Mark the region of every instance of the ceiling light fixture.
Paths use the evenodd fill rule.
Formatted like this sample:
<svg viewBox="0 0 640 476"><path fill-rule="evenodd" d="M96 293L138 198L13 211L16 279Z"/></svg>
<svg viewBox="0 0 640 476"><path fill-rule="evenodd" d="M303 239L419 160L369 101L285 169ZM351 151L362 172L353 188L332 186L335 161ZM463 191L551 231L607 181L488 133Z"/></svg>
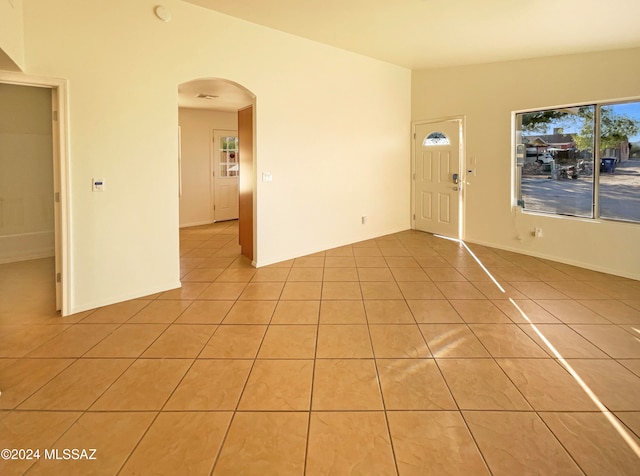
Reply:
<svg viewBox="0 0 640 476"><path fill-rule="evenodd" d="M220 96L215 95L199 93L197 96L197 98L207 99L210 100L218 98Z"/></svg>

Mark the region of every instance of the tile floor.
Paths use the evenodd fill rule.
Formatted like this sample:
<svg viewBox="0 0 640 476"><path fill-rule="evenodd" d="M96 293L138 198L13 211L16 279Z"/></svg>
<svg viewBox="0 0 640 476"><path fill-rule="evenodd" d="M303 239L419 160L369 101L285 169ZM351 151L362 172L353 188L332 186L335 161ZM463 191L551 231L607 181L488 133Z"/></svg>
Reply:
<svg viewBox="0 0 640 476"><path fill-rule="evenodd" d="M503 287L499 289L462 245L410 230L255 270L238 254L236 222L181 230L182 288L61 319L51 312L50 259L0 267L0 447L41 449L40 460L0 460L0 474L327 475L331 474L388 475L508 475L539 474L640 475L640 459L633 449L640 441L640 283L570 266L478 246L470 247ZM44 460L44 449L96 449L95 460ZM598 398L599 408L564 366L570 366Z"/></svg>

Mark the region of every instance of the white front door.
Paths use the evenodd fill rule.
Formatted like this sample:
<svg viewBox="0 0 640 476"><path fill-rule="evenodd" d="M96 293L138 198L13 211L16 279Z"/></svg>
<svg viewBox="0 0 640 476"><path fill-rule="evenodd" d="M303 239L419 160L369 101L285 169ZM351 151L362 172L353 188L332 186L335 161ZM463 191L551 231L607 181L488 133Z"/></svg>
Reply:
<svg viewBox="0 0 640 476"><path fill-rule="evenodd" d="M416 124L414 140L414 193L413 200L415 229L450 237L460 238L459 225L460 195L461 184L460 163L461 121L457 120Z"/></svg>
<svg viewBox="0 0 640 476"><path fill-rule="evenodd" d="M213 134L213 160L214 190L213 197L214 221L220 221L237 219L239 215L239 176L238 143L237 131L223 131L215 130Z"/></svg>

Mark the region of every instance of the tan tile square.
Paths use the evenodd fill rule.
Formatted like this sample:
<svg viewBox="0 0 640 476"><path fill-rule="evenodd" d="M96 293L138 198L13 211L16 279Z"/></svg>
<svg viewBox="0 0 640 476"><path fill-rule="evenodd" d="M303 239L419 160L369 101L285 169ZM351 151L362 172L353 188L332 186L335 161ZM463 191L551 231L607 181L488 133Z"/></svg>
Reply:
<svg viewBox="0 0 640 476"><path fill-rule="evenodd" d="M634 335L614 325L601 325L573 324L570 327L586 339L605 352L610 356L614 358L640 358L640 333Z"/></svg>
<svg viewBox="0 0 640 476"><path fill-rule="evenodd" d="M214 282L205 289L199 297L199 299L216 300L236 300L244 290L247 285L246 283L236 283Z"/></svg>
<svg viewBox="0 0 640 476"><path fill-rule="evenodd" d="M363 299L403 299L403 296L398 286L395 282L362 282L360 283Z"/></svg>
<svg viewBox="0 0 640 476"><path fill-rule="evenodd" d="M192 301L157 300L152 302L129 320L127 323L171 323L174 321L188 308Z"/></svg>
<svg viewBox="0 0 640 476"><path fill-rule="evenodd" d="M365 309L362 301L357 301L322 301L320 309L320 324L366 324L367 320L366 321Z"/></svg>
<svg viewBox="0 0 640 476"><path fill-rule="evenodd" d="M415 258L408 256L385 256L385 260L387 264L390 268L419 268L420 266Z"/></svg>
<svg viewBox="0 0 640 476"><path fill-rule="evenodd" d="M311 395L311 387L313 371L313 360L256 360L239 403L238 410L309 410Z"/></svg>
<svg viewBox="0 0 640 476"><path fill-rule="evenodd" d="M235 301L195 301L185 310L175 322L177 324L220 324L233 305Z"/></svg>
<svg viewBox="0 0 640 476"><path fill-rule="evenodd" d="M469 324L471 329L493 357L531 357L535 358L540 357L548 357L547 353L522 331L517 325L511 324Z"/></svg>
<svg viewBox="0 0 640 476"><path fill-rule="evenodd" d="M619 359L616 361L637 375L640 376L640 359Z"/></svg>
<svg viewBox="0 0 640 476"><path fill-rule="evenodd" d="M1 380L1 384L0 408L11 409L19 404L73 363L73 359L23 359L19 360L9 360L10 364L3 366L0 370Z"/></svg>
<svg viewBox="0 0 640 476"><path fill-rule="evenodd" d="M281 282L266 282L262 283L249 283L238 299L242 300L278 300L280 297L285 283Z"/></svg>
<svg viewBox="0 0 640 476"><path fill-rule="evenodd" d="M565 450L535 412L463 412L463 416L467 423L493 475L535 474L544 475L550 474L577 475L583 474Z"/></svg>
<svg viewBox="0 0 640 476"><path fill-rule="evenodd" d="M413 324L415 322L409 308L404 300L368 300L363 302L366 310L367 321L371 324L387 324L398 323Z"/></svg>
<svg viewBox="0 0 640 476"><path fill-rule="evenodd" d="M433 359L376 359L385 407L388 410L457 410L457 407Z"/></svg>
<svg viewBox="0 0 640 476"><path fill-rule="evenodd" d="M412 412L387 412L387 416L397 464L400 475L410 475L423 476L427 470L430 474L455 476L472 475L490 475L480 453L459 412L445 411L436 411L422 412L414 411Z"/></svg>
<svg viewBox="0 0 640 476"><path fill-rule="evenodd" d="M318 300L321 298L322 282L318 281L319 282L287 282L285 285L280 298L282 300Z"/></svg>
<svg viewBox="0 0 640 476"><path fill-rule="evenodd" d="M498 363L535 410L540 411L597 411L597 407L582 389L574 378L556 361L552 359L497 359Z"/></svg>
<svg viewBox="0 0 640 476"><path fill-rule="evenodd" d="M551 300L536 300L537 303L559 320L567 324L611 324L608 320L584 306L580 303L572 300L553 299Z"/></svg>
<svg viewBox="0 0 640 476"><path fill-rule="evenodd" d="M2 447L10 449L41 449L41 457L45 448L49 448L80 416L80 412L11 412L0 420L0 435L2 435ZM0 474L7 475L22 474L37 461L35 460L10 460L0 459Z"/></svg>
<svg viewBox="0 0 640 476"><path fill-rule="evenodd" d="M486 299L479 300L471 299L466 299L462 300L450 300L450 302L455 309L465 322L470 323L512 323L512 321L490 301Z"/></svg>
<svg viewBox="0 0 640 476"><path fill-rule="evenodd" d="M323 284L322 295L322 300L361 300L362 296L359 282L329 282L325 281Z"/></svg>
<svg viewBox="0 0 640 476"><path fill-rule="evenodd" d="M345 245L347 246L343 246L336 248L330 249L326 251L326 256L329 257L339 257L352 256L354 255L354 251L352 246L350 245Z"/></svg>
<svg viewBox="0 0 640 476"><path fill-rule="evenodd" d="M116 329L117 324L75 324L52 338L29 354L29 357L49 357L53 358L58 357L62 358L67 357L80 357L95 345Z"/></svg>
<svg viewBox="0 0 640 476"><path fill-rule="evenodd" d="M421 268L417 267L410 267L408 268L390 268L392 274L394 278L397 282L407 281L408 282L415 282L430 281L430 280L426 273Z"/></svg>
<svg viewBox="0 0 640 476"><path fill-rule="evenodd" d="M377 324L369 326L375 358L408 358L431 357L431 354L421 333L417 325L380 325Z"/></svg>
<svg viewBox="0 0 640 476"><path fill-rule="evenodd" d="M270 324L317 324L320 310L320 301L313 300L305 301L279 301L277 305Z"/></svg>
<svg viewBox="0 0 640 476"><path fill-rule="evenodd" d="M193 474L209 474L220 449L232 416L232 412L162 412L154 422L119 474L125 475L142 474L183 474L188 471Z"/></svg>
<svg viewBox="0 0 640 476"><path fill-rule="evenodd" d="M514 322L523 324L528 323L537 323L558 324L562 323L551 314L534 301L525 299L523 300L514 300L513 301L507 300L496 300L491 301Z"/></svg>
<svg viewBox="0 0 640 476"><path fill-rule="evenodd" d="M591 285L586 282L581 282L577 287L575 281L565 281L553 282L547 281L547 284L561 292L570 298L578 300L587 299L608 299L611 297L600 290L598 284Z"/></svg>
<svg viewBox="0 0 640 476"><path fill-rule="evenodd" d="M325 259L324 256L308 256L306 257L296 258L293 264L293 268L306 267L324 268Z"/></svg>
<svg viewBox="0 0 640 476"><path fill-rule="evenodd" d="M492 280L484 269L477 267L463 267L459 268L456 268L459 273L465 277L467 281L473 282L476 287L478 287L478 283L485 283L492 282Z"/></svg>
<svg viewBox="0 0 640 476"><path fill-rule="evenodd" d="M233 306L222 323L226 324L269 324L277 304L275 301L238 301Z"/></svg>
<svg viewBox="0 0 640 476"><path fill-rule="evenodd" d="M264 268L257 269L252 279L253 282L282 282L287 280L291 271L289 267L262 267Z"/></svg>
<svg viewBox="0 0 640 476"><path fill-rule="evenodd" d="M638 457L623 440L608 420L600 413L557 413L540 413L541 417L583 470L588 474L602 474L631 475L638 472ZM636 445L640 443L639 438L635 438Z"/></svg>
<svg viewBox="0 0 640 476"><path fill-rule="evenodd" d="M252 359L256 357L260 345L266 330L267 326L257 325L220 325L210 340L202 351L199 357L204 358L245 358Z"/></svg>
<svg viewBox="0 0 640 476"><path fill-rule="evenodd" d="M199 297L202 292L210 285L205 282L183 282L181 287L179 288L164 292L159 295L157 299L162 300L194 300Z"/></svg>
<svg viewBox="0 0 640 476"><path fill-rule="evenodd" d="M334 474L355 474L384 476L397 475L387 426L383 412L312 412L310 422L306 475L310 476Z"/></svg>
<svg viewBox="0 0 640 476"><path fill-rule="evenodd" d="M372 281L393 282L394 278L389 268L386 267L382 268L377 268L371 267L369 268L358 268L358 275L360 281Z"/></svg>
<svg viewBox="0 0 640 476"><path fill-rule="evenodd" d="M181 277L181 282L186 283L196 282L205 283L210 283L214 281L222 275L225 270L221 268L195 268L190 271L185 275Z"/></svg>
<svg viewBox="0 0 640 476"><path fill-rule="evenodd" d="M544 350L552 357L557 357L542 338L538 334L539 331L544 337L556 350L563 358L607 358L607 355L570 327L563 324L536 324L534 329L531 325L523 324L519 327Z"/></svg>
<svg viewBox="0 0 640 476"><path fill-rule="evenodd" d="M501 283L502 290L496 286L493 282L473 282L472 283L477 289L481 291L484 296L489 299L501 300L516 299L526 299L526 296L512 286L506 283Z"/></svg>
<svg viewBox="0 0 640 476"><path fill-rule="evenodd" d="M629 428L636 436L640 435L640 412L618 412L614 414L625 424L627 428Z"/></svg>
<svg viewBox="0 0 640 476"><path fill-rule="evenodd" d="M216 256L208 258L201 262L200 266L208 268L216 268L225 269L234 262L234 258L230 257L219 257Z"/></svg>
<svg viewBox="0 0 640 476"><path fill-rule="evenodd" d="M338 325L322 324L318 328L318 337L316 358L373 358L373 353L368 328L366 325L354 325L342 324Z"/></svg>
<svg viewBox="0 0 640 476"><path fill-rule="evenodd" d="M481 292L470 283L466 282L437 282L436 285L438 289L442 292L447 299L484 299L485 297Z"/></svg>
<svg viewBox="0 0 640 476"><path fill-rule="evenodd" d="M534 281L532 282L509 282L512 286L523 294L527 298L535 300L543 300L568 299L567 295L563 293L543 282Z"/></svg>
<svg viewBox="0 0 640 476"><path fill-rule="evenodd" d="M90 449L97 450L93 456L97 460L80 459L71 462L67 460L48 460L40 459L29 473L36 474L80 474L84 475L103 474L117 474L120 468L124 463L155 417L155 413L149 412L100 412L83 414L69 430L54 444L53 448L60 450L65 448Z"/></svg>
<svg viewBox="0 0 640 476"><path fill-rule="evenodd" d="M199 359L194 363L178 386L166 405L165 410L189 410L194 411L235 410L253 363L253 360L217 360Z"/></svg>
<svg viewBox="0 0 640 476"><path fill-rule="evenodd" d="M355 259L356 265L358 268L365 267L384 267L388 266L386 260L381 256L356 256Z"/></svg>
<svg viewBox="0 0 640 476"><path fill-rule="evenodd" d="M252 280L257 270L253 268L236 268L230 267L225 270L220 274L216 280L218 282L237 282L246 283Z"/></svg>
<svg viewBox="0 0 640 476"><path fill-rule="evenodd" d="M442 267L440 268L425 268L425 272L431 280L436 282L449 281L467 281L464 275L463 275L454 268L453 267L449 268Z"/></svg>
<svg viewBox="0 0 640 476"><path fill-rule="evenodd" d="M197 356L211 336L216 328L214 325L203 325L173 324L144 352L143 357L148 358L158 357L159 358L194 358Z"/></svg>
<svg viewBox="0 0 640 476"><path fill-rule="evenodd" d="M605 360L595 359L571 359L567 361L585 383L610 411L640 411L640 402L637 397L640 393L640 378L629 370L617 362L609 359Z"/></svg>
<svg viewBox="0 0 640 476"><path fill-rule="evenodd" d="M370 247L354 247L353 250L354 256L359 257L382 257L382 254L380 250L377 246L378 245L374 245Z"/></svg>
<svg viewBox="0 0 640 476"><path fill-rule="evenodd" d="M335 281L342 282L349 282L358 281L358 277L357 268L353 267L351 268L325 268L324 270L323 279L326 283L328 281L335 282Z"/></svg>
<svg viewBox="0 0 640 476"><path fill-rule="evenodd" d="M86 353L84 357L106 357L115 358L122 357L137 358L158 338L167 327L167 324L124 324L116 329L102 341Z"/></svg>
<svg viewBox="0 0 640 476"><path fill-rule="evenodd" d="M126 359L80 359L72 364L50 381L18 407L22 409L53 410L86 410L125 370L133 361Z"/></svg>
<svg viewBox="0 0 640 476"><path fill-rule="evenodd" d="M325 259L325 265L324 263L325 268L336 268L340 267L344 268L355 267L356 263L354 256L327 256Z"/></svg>
<svg viewBox="0 0 640 476"><path fill-rule="evenodd" d="M429 256L425 257L420 257L416 258L417 263L423 268L432 268L443 267L447 268L451 267L451 263L450 263L441 256Z"/></svg>
<svg viewBox="0 0 640 476"><path fill-rule="evenodd" d="M422 300L443 299L444 296L433 282L399 282L398 284L405 299L410 300Z"/></svg>
<svg viewBox="0 0 640 476"><path fill-rule="evenodd" d="M432 300L406 300L415 319L419 323L463 323L463 320L447 300L441 299L439 300L436 299Z"/></svg>
<svg viewBox="0 0 640 476"><path fill-rule="evenodd" d="M313 359L315 356L316 338L316 326L304 325L272 325L268 328L258 354L258 358L263 359Z"/></svg>
<svg viewBox="0 0 640 476"><path fill-rule="evenodd" d="M530 406L525 399L497 364L492 359L438 359L438 365L460 409L465 410L531 410Z"/></svg>
<svg viewBox="0 0 640 476"><path fill-rule="evenodd" d="M381 252L382 252L383 256L388 257L408 257L412 255L405 247L401 245L397 246L388 246L381 244L379 244Z"/></svg>
<svg viewBox="0 0 640 476"><path fill-rule="evenodd" d="M235 415L212 475L298 475L303 474L305 465L305 452L307 439L308 413L304 412L239 412Z"/></svg>
<svg viewBox="0 0 640 476"><path fill-rule="evenodd" d="M634 308L620 301L614 300L587 300L583 299L579 302L586 307L606 318L610 321L616 324L640 324L640 310Z"/></svg>
<svg viewBox="0 0 640 476"><path fill-rule="evenodd" d="M376 368L372 359L351 360L343 359L316 360L313 388L312 410L382 410L383 406L377 379Z"/></svg>
<svg viewBox="0 0 640 476"><path fill-rule="evenodd" d="M309 268L301 267L299 268L292 268L286 280L290 282L308 282L323 281L324 268Z"/></svg>
<svg viewBox="0 0 640 476"><path fill-rule="evenodd" d="M467 357L474 358L482 358L489 357L489 353L471 331L467 325L463 324L420 324L419 327L422 333L425 338L432 353L435 358L463 358Z"/></svg>
<svg viewBox="0 0 640 476"><path fill-rule="evenodd" d="M83 320L83 323L122 323L127 321L151 302L144 300L131 300L99 308L93 312Z"/></svg>
<svg viewBox="0 0 640 476"><path fill-rule="evenodd" d="M92 411L101 410L157 410L161 409L188 369L192 361L187 359L137 359L109 388L91 407Z"/></svg>

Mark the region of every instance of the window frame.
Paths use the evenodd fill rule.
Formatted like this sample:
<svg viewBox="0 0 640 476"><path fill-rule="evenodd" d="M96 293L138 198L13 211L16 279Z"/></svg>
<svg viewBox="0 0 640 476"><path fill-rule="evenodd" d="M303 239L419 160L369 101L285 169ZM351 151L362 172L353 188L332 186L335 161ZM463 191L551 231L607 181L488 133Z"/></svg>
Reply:
<svg viewBox="0 0 640 476"><path fill-rule="evenodd" d="M595 222L614 222L632 225L640 225L640 220L618 218L602 217L600 208L600 167L595 165L602 160L601 141L601 107L613 106L631 103L640 103L640 97L627 98L601 101L590 101L560 106L522 109L512 112L512 155L511 159L512 167L512 209L517 210L525 214ZM594 110L593 119L593 175L591 217L575 215L564 214L541 210L531 210L525 208L521 190L522 180L522 169L526 156L526 147L522 140L522 129L517 116L530 113L582 107L593 106ZM521 164L520 157L522 153L524 156Z"/></svg>

